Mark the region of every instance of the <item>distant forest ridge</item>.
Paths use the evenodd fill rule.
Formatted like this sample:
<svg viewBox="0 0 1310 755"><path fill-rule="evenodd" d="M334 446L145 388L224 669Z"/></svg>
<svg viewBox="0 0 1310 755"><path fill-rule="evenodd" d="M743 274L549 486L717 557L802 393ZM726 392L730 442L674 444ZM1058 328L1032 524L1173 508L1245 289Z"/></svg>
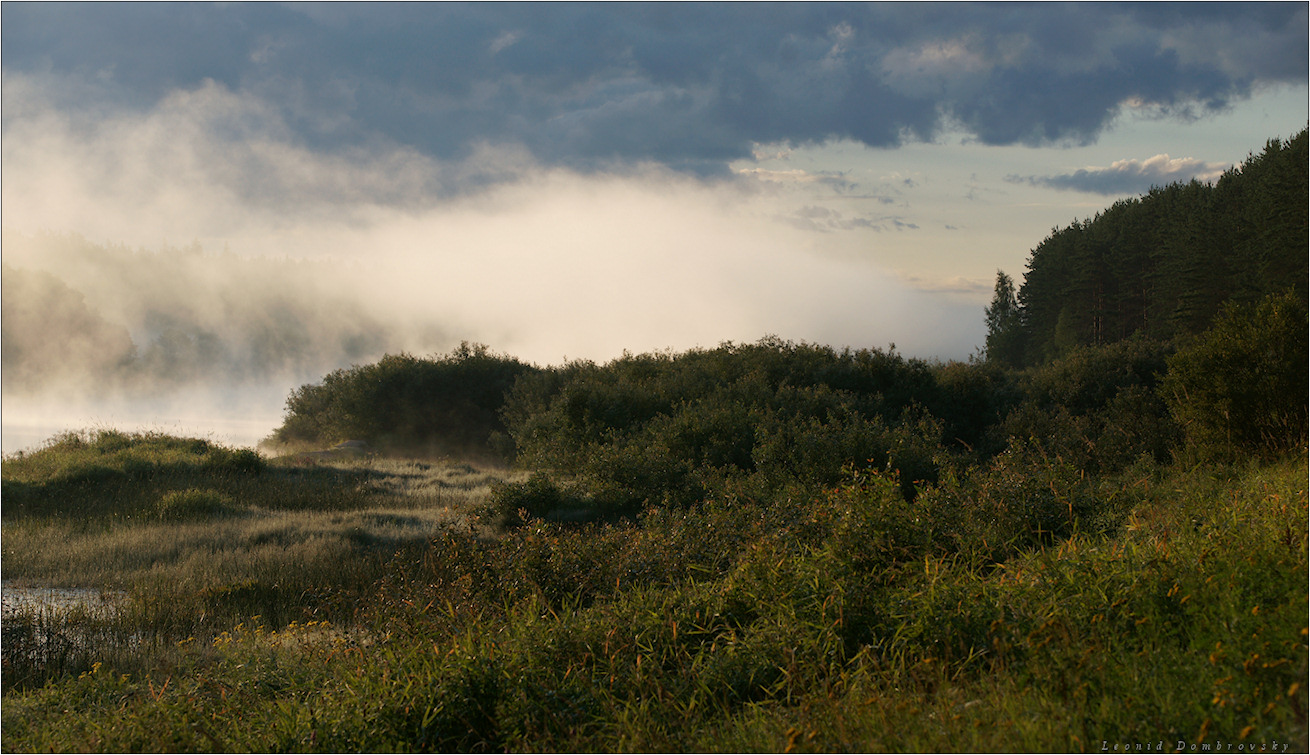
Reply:
<svg viewBox="0 0 1310 755"><path fill-rule="evenodd" d="M1032 251L1021 287L1003 272L998 272L995 295L987 310L988 330L987 359L1015 367L1043 364L1079 346L1109 344L1138 334L1158 341L1205 332L1226 302L1251 303L1270 293L1293 292L1303 303L1307 301L1308 233L1307 130L1286 141L1271 139L1262 151L1226 173L1212 185L1194 181L1155 188L1139 198L1121 200L1090 219L1055 230Z"/></svg>

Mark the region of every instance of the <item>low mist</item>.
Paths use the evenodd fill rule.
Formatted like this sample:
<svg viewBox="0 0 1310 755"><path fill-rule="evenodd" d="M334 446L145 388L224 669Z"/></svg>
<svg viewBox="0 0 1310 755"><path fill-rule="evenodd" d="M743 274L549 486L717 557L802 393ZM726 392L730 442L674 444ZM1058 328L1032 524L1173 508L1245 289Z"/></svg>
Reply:
<svg viewBox="0 0 1310 755"><path fill-rule="evenodd" d="M343 155L323 155L293 143L270 114L216 86L179 94L147 113L111 113L98 121L74 121L47 104L32 81L5 76L3 315L4 452L11 453L62 429L99 424L208 432L223 441L249 446L277 426L289 391L330 371L401 351L422 355L448 351L466 339L543 366L577 358L605 361L629 352L715 346L724 341L751 342L766 335L843 346L888 348L913 356L963 359L983 342L982 301L914 289L867 258L833 254L816 244L824 235L797 229L786 221L784 189L740 179L698 180L650 166L587 175L541 167L513 148L488 146L459 164L439 164L394 145Z"/></svg>

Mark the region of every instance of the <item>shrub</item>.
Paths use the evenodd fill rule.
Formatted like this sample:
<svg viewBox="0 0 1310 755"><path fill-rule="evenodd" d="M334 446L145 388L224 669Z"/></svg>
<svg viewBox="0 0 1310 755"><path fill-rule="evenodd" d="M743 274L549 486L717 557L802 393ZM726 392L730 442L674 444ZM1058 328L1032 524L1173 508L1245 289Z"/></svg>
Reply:
<svg viewBox="0 0 1310 755"><path fill-rule="evenodd" d="M597 445L652 433L674 459L695 465L752 471L754 448L760 441L757 425L777 413L786 421L816 419L825 423L831 413L894 421L911 405L935 406L938 391L933 372L926 363L875 350L844 350L767 338L754 345L725 344L711 351L694 350L681 354L627 355L606 365L579 363L524 377L509 395L503 413L518 449L520 463L577 472Z"/></svg>
<svg viewBox="0 0 1310 755"><path fill-rule="evenodd" d="M834 550L839 558L862 570L879 572L895 562L919 560L931 544L931 531L935 523L924 516L921 505L905 502L897 474L848 467L846 481L822 499L813 504L813 516L831 522L832 529L828 536L828 547Z"/></svg>
<svg viewBox="0 0 1310 755"><path fill-rule="evenodd" d="M1102 408L1123 389L1132 386L1143 386L1154 388L1165 368L1172 349L1169 343L1138 337L1098 346L1078 346L1060 358L1028 372L1024 388L1028 400L1042 406L1062 406L1075 414L1085 414Z"/></svg>
<svg viewBox="0 0 1310 755"><path fill-rule="evenodd" d="M1140 384L1121 388L1099 414L1098 419L1102 420L1094 445L1096 462L1102 471L1125 470L1144 455L1157 462L1165 462L1179 441L1179 431L1164 402L1156 392Z"/></svg>
<svg viewBox="0 0 1310 755"><path fill-rule="evenodd" d="M232 449L221 447L213 447L205 458L204 465L207 469L218 472L244 475L259 474L267 467L263 458L256 452L250 449Z"/></svg>
<svg viewBox="0 0 1310 755"><path fill-rule="evenodd" d="M1171 347L1167 344L1138 337L1102 346L1079 346L1056 361L1028 371L1022 379L1025 397L994 430L995 440L1040 438L1046 451L1089 473L1122 470L1144 455L1163 462L1177 443L1177 432L1166 406L1155 393Z"/></svg>
<svg viewBox="0 0 1310 755"><path fill-rule="evenodd" d="M671 454L662 442L643 443L640 438L625 442L617 441L593 446L579 470L579 485L602 511L623 514L634 514L642 508L659 505L688 506L703 498L705 492L690 463Z"/></svg>
<svg viewBox="0 0 1310 755"><path fill-rule="evenodd" d="M869 418L853 413L844 416L834 413L822 421L816 418L792 418L789 422L777 417L755 451L755 464L781 486L789 481L825 486L835 484L845 476L850 466L897 470L900 476L902 496L907 500L914 498L916 484L936 480L937 468L934 458L938 451L941 425L929 416L908 411L898 423L890 426L877 417Z"/></svg>
<svg viewBox="0 0 1310 755"><path fill-rule="evenodd" d="M998 424L1022 398L1016 382L1017 373L994 362L952 362L936 368L937 398L929 407L931 413L943 422L942 438L947 444L961 446L988 455L998 453L1004 449L1004 440L990 437L989 430Z"/></svg>
<svg viewBox="0 0 1310 755"><path fill-rule="evenodd" d="M672 455L698 466L725 467L748 470L754 467L751 455L757 439L758 419L747 405L703 401L691 406L686 406L662 423L655 423L654 433L665 441Z"/></svg>
<svg viewBox="0 0 1310 755"><path fill-rule="evenodd" d="M1001 562L1024 548L1050 544L1073 533L1079 520L1093 512L1092 486L1080 471L1058 457L1052 457L1035 441L1016 440L984 468L972 470L964 475L949 474L938 484L924 490L917 501L924 515L939 528L935 534L938 541L949 549Z"/></svg>
<svg viewBox="0 0 1310 755"><path fill-rule="evenodd" d="M1269 295L1254 305L1229 304L1211 328L1171 358L1160 391L1184 434L1189 450L1201 458L1237 456L1244 453L1272 455L1305 443L1307 420L1307 308L1294 294Z"/></svg>
<svg viewBox="0 0 1310 755"><path fill-rule="evenodd" d="M507 393L518 378L537 369L510 357L493 354L485 345L465 343L447 355L421 359L408 354L386 355L376 363L337 370L327 375L321 383L304 385L288 397L286 420L269 439L275 444L333 443L347 439L361 439L382 450L495 457L505 444L494 437L507 431L500 414Z"/></svg>
<svg viewBox="0 0 1310 755"><path fill-rule="evenodd" d="M234 511L231 500L219 492L211 489L188 488L184 490L177 490L166 493L156 502L155 510L159 518L167 520L182 520L225 515Z"/></svg>
<svg viewBox="0 0 1310 755"><path fill-rule="evenodd" d="M528 519L540 519L566 508L575 508L581 503L578 498L565 491L546 474L538 472L531 475L528 480L520 483L508 482L493 484L487 507L497 525L504 527L522 526Z"/></svg>

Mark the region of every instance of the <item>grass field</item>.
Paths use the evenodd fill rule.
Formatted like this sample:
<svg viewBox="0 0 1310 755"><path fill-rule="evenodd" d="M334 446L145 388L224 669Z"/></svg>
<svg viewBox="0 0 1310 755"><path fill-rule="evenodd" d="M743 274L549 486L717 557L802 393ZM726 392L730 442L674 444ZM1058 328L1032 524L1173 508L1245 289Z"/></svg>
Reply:
<svg viewBox="0 0 1310 755"><path fill-rule="evenodd" d="M893 477L865 471L817 494L764 500L710 500L688 509L650 509L635 520L582 524L533 522L503 531L487 524L486 500L505 473L452 462L264 460L197 440L105 433L58 438L44 450L4 461L4 571L17 584L104 587L124 595L113 607L5 617L4 751L419 751L423 750L614 751L1076 751L1128 749L1307 750L1307 464L1304 452L1272 463L1186 468L1145 464L1101 480L1039 478L1077 520L1057 536L1007 537L1005 532L1033 477L1001 463L926 488L908 505Z"/></svg>

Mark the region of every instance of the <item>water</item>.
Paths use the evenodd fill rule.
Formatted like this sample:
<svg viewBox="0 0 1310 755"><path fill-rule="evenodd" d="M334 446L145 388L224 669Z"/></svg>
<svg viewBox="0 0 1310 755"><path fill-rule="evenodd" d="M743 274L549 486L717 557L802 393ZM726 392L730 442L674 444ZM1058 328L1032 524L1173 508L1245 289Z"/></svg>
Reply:
<svg viewBox="0 0 1310 755"><path fill-rule="evenodd" d="M160 412L126 412L122 411L65 413L43 412L40 407L17 406L7 401L4 406L3 421L0 425L0 454L7 456L20 451L32 451L38 449L54 436L67 431L113 429L125 432L160 432L176 436L204 438L228 446L252 448L282 423L280 412L267 410L234 415L168 414Z"/></svg>
<svg viewBox="0 0 1310 755"><path fill-rule="evenodd" d="M96 588L61 588L16 586L9 582L0 583L0 620L7 619L22 611L49 611L56 614L63 613L77 607L83 607L95 610L111 608L122 595Z"/></svg>
<svg viewBox="0 0 1310 755"><path fill-rule="evenodd" d="M97 589L75 588L23 587L0 582L0 663L4 667L3 684L5 690L42 685L46 680L94 669L95 662L107 659L139 644L140 635L126 634L112 625L117 603L123 595Z"/></svg>

